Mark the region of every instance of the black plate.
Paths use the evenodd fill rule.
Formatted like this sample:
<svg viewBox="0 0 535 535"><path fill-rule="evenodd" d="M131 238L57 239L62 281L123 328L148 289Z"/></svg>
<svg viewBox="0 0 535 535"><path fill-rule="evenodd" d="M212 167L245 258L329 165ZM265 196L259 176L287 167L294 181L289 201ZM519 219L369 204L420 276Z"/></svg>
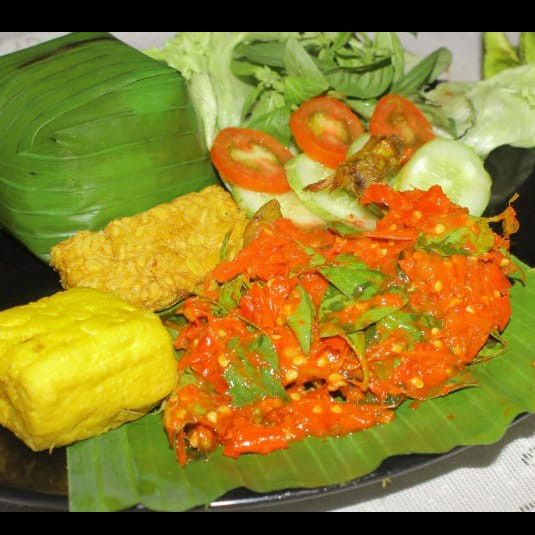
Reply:
<svg viewBox="0 0 535 535"><path fill-rule="evenodd" d="M34 454L8 432L0 428L0 502L63 510L68 510L65 450L57 450L51 455L46 453ZM515 191L520 193L520 198L515 204L521 223L521 229L512 242L512 251L525 262L535 266L535 174L533 170L535 159L534 152L504 148L497 151L486 163L495 180L489 215L502 211ZM60 290L57 275L6 234L0 231L0 310L27 303ZM235 490L209 506L214 509L244 507L280 503L284 501L298 501L309 498L359 488L427 466L432 463L446 458L450 455L414 455L392 458L385 461L378 470L364 477L346 484L324 488L301 490L288 490L260 495L244 489Z"/></svg>

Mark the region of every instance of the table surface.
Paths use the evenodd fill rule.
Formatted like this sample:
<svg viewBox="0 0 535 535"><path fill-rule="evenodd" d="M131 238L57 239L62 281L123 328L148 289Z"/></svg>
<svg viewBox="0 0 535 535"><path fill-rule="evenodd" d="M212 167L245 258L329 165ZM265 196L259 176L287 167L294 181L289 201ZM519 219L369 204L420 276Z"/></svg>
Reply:
<svg viewBox="0 0 535 535"><path fill-rule="evenodd" d="M531 417L512 428L500 443L492 446L471 448L453 457L381 485L374 485L367 488L297 504L290 504L262 509L272 511L345 511L360 512L379 511L383 512L406 511L468 511L535 512L535 417ZM35 38L27 32L0 32L0 53L31 44ZM463 47L463 43L477 39L480 32L423 32L429 39L443 41L446 35L456 48ZM145 44L156 44L165 36L169 36L173 32L115 32L128 35L133 42L143 36ZM29 512L46 510L0 503L0 512ZM466 72L474 67L478 60L464 54L461 68ZM32 32L43 35L60 32Z"/></svg>

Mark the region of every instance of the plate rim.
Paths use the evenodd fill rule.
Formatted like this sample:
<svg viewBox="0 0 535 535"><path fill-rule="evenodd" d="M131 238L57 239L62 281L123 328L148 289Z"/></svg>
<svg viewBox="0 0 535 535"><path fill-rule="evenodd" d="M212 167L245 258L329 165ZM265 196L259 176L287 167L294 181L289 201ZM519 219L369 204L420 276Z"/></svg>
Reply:
<svg viewBox="0 0 535 535"><path fill-rule="evenodd" d="M262 509L278 505L289 505L338 495L363 489L387 480L396 479L408 474L417 472L445 461L474 448L483 446L460 446L442 454L413 454L393 456L385 460L376 470L362 477L339 484L328 486L308 488L285 489L262 494L256 493L244 487L235 489L209 504L190 510L200 512L245 512L252 509ZM61 512L69 512L69 497L64 495L45 494L39 492L0 486L0 503L16 506L29 507L36 507ZM525 413L518 416L507 429L502 439L494 444L500 444L509 430L521 423L531 418L535 418L533 414ZM233 494L246 491L251 496L232 498ZM144 506L139 505L127 511L149 511ZM407 465L401 467L397 466L400 460Z"/></svg>

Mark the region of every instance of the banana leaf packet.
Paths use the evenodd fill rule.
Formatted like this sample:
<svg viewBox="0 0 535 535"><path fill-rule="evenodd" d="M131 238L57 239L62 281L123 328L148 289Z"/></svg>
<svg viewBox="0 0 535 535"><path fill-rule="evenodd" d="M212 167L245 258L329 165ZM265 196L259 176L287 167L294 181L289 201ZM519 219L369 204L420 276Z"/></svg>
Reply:
<svg viewBox="0 0 535 535"><path fill-rule="evenodd" d="M178 72L148 57L105 32L75 32L64 37L0 58L0 227L16 238L42 260L47 261L52 247L82 230L99 230L115 219L135 215L159 204L217 182L185 81Z"/></svg>

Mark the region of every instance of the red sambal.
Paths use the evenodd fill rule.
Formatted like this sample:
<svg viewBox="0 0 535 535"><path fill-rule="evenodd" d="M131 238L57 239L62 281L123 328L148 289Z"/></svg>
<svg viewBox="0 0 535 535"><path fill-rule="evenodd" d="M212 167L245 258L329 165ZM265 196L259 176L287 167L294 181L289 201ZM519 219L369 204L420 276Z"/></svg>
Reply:
<svg viewBox="0 0 535 535"><path fill-rule="evenodd" d="M440 188L399 193L386 186L371 186L362 202L377 204L386 214L372 232L341 224L304 231L285 218L266 225L257 239L230 261L224 262L213 272L202 294L188 299L165 321L177 331L179 385L165 408L165 426L180 463L196 455L204 455L222 446L224 455L236 457L246 453L266 454L308 437L339 436L393 421L395 408L407 399L422 400L447 394L467 384L460 379L466 366L474 362L491 337L498 339L510 319L509 278L516 269L509 257L509 236L518 226L511 206L498 220L503 222L504 236L495 235L489 226L490 220L471 217L468 211L451 203Z"/></svg>

